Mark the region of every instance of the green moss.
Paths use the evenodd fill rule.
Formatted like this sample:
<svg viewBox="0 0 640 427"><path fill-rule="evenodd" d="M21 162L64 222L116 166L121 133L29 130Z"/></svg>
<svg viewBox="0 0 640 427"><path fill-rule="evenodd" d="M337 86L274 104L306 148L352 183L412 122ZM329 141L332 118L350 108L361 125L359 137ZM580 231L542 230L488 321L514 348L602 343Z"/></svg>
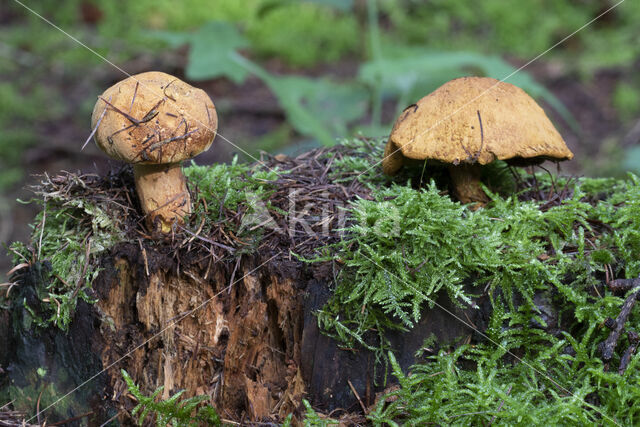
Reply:
<svg viewBox="0 0 640 427"><path fill-rule="evenodd" d="M195 192L198 198L202 198L208 206L219 208L222 207L235 212L248 200L254 198L266 200L273 189L272 182L278 177L278 172L274 170L265 170L263 166L238 163L237 156L230 164L217 164L209 166L198 166L193 163L190 167L184 169L184 173L189 181L189 185ZM213 222L217 222L225 218L221 209L201 210L195 209L196 219L201 215L206 215L206 219Z"/></svg>
<svg viewBox="0 0 640 427"><path fill-rule="evenodd" d="M493 346L461 347L452 353L443 352L412 368L411 373L403 373L393 355L389 354L394 375L399 381L400 389L389 393L368 417L375 425L388 424L423 425L429 423L449 425L481 425L491 423L503 425L632 425L637 423L640 412L634 403L640 396L638 368L639 357L635 357L624 375L604 372L602 363L588 352L594 337L588 337L580 342L570 337L527 359L525 363L504 363ZM566 353L564 345L569 345L578 352L574 357ZM477 364L476 369L463 369L470 360Z"/></svg>
<svg viewBox="0 0 640 427"><path fill-rule="evenodd" d="M599 357L597 348L610 332L601 326L607 317L617 317L623 300L603 287L604 271L609 266L617 277L637 277L640 272L640 178L630 174L626 180L600 179L559 180L554 185L547 174L537 174L538 187L546 192L553 186L567 189L571 197L551 205L545 200L519 201L515 195L508 197L491 194L492 201L486 208L474 212L453 201L432 182L423 190L395 184L373 190L373 200L356 200L351 209L353 222L334 250L344 267L337 280L333 297L317 316L322 329L349 348L361 346L380 352L391 345L385 341L385 330L412 328L427 307L433 308L438 294L444 291L461 306L470 306L475 296L488 292L493 310L483 343L460 347L452 353L446 348L403 373L390 351L387 357L402 388L389 395L368 418L376 424L485 424L493 422L507 424L568 425L637 423L640 412L633 403L640 394L640 356L636 355L623 375L608 370L618 366L624 344L607 368ZM541 308L533 302L536 295L547 295L560 310L559 333L548 333ZM638 324L640 313L634 309L628 325ZM513 351L522 359L513 360Z"/></svg>
<svg viewBox="0 0 640 427"><path fill-rule="evenodd" d="M474 212L442 195L433 182L422 191L394 184L374 191L372 200L357 200L352 209L354 223L347 230L347 237L335 248L346 268L342 273L333 299L320 315L320 322L337 337L351 344L354 336L361 338L367 330L379 330L381 318L386 322L392 320L405 327L410 327L419 320L421 311L425 304L433 306L433 295L445 290L452 299L463 305L469 304L472 296L462 290L471 280L478 291L486 286L493 291L500 289L510 310L514 310L512 295L519 294L531 303L534 292L556 286L562 289L562 278L575 275L577 265L591 277L609 264L629 278L640 274L640 208L640 182L632 175L628 181L619 181L582 179L572 187L573 196L559 204L544 210L539 208L545 201L520 202L514 197L502 198L493 194L493 201L487 208ZM583 277L584 282L572 283L572 292L592 285L593 278ZM593 204L586 202L591 197L600 197L614 185L616 190L608 197ZM592 223L606 224L610 227L601 233L593 229ZM537 178L541 186L550 186L550 180L540 173ZM340 331L350 330L351 338Z"/></svg>
<svg viewBox="0 0 640 427"><path fill-rule="evenodd" d="M84 393L76 399L58 399L70 388L69 374L62 369L58 369L54 372L49 372L43 367L34 368L30 366L26 368L21 366L15 375L18 379L13 381L5 388L1 389L0 396L4 401L11 402L14 410L21 411L27 414L32 413L38 401L41 409L52 405L56 405L56 413L71 417L85 409L86 397ZM82 390L87 393L95 390Z"/></svg>
<svg viewBox="0 0 640 427"><path fill-rule="evenodd" d="M268 200L269 196L274 190L273 181L278 178L279 170L267 170L261 165L251 165L244 163L239 163L235 157L231 164L218 164L210 166L198 166L194 164L184 170L192 189L196 194L191 222L197 227L202 225L201 231L206 235L210 235L216 227L222 227L226 230L241 238L244 245L240 245L239 250L251 252L252 248L259 242L263 228L252 230L246 227L251 221L251 215L259 215L268 211L271 207ZM253 222L249 225L258 225Z"/></svg>
<svg viewBox="0 0 640 427"><path fill-rule="evenodd" d="M178 427L198 426L202 425L215 426L221 425L221 421L214 407L205 403L213 399L207 395L203 395L186 398L181 397L186 390L179 391L165 400L160 400L158 397L165 387L159 387L149 396L144 395L125 370L120 371L127 385L129 392L136 398L137 404L131 411L131 415L137 418L138 425L145 425L143 421L153 419L154 424L163 427L169 426Z"/></svg>
<svg viewBox="0 0 640 427"><path fill-rule="evenodd" d="M42 211L38 214L32 227L33 231L30 245L15 242L11 247L15 263L37 261L44 261L39 267L42 271L42 279L36 287L37 299L41 302L41 306L31 306L24 302L25 307L31 315L31 320L38 326L42 327L52 324L66 330L70 322L79 297L90 303L94 301L89 292L92 281L99 272L97 264L97 256L122 239L122 233L117 220L109 216L104 208L95 203L62 195L51 194L46 196Z"/></svg>

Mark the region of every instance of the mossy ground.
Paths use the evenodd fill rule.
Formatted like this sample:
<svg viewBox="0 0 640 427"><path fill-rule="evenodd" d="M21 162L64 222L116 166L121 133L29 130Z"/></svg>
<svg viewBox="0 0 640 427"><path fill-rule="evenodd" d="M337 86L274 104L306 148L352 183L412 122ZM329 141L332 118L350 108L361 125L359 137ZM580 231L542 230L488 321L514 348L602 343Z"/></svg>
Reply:
<svg viewBox="0 0 640 427"><path fill-rule="evenodd" d="M639 357L635 355L623 373L617 373L621 354L629 344L624 338L615 357L607 363L600 359L598 347L611 332L602 325L608 317L617 317L624 297L613 294L605 285L606 278L635 278L640 274L640 180L632 174L625 180L553 177L542 170L532 177L519 173L513 180L499 170L505 166L496 165L492 177L501 176L503 194L491 193L491 203L484 209L473 211L451 200L433 181L417 189L400 181L373 189L372 200L356 200L351 207L353 223L335 249L344 265L331 301L317 316L325 331L344 343L346 348L362 345L378 351L387 345L383 333L390 328L410 328L418 321L425 306L437 310L434 300L437 292L445 292L461 305L473 304L477 297L489 295L492 314L482 336L456 348L425 343L421 363L404 374L395 361L392 347L387 354L393 374L401 385L382 400L368 416L375 424L405 422L415 426L429 422L464 425L493 423L547 425L564 424L637 424L640 413L633 402L640 397ZM638 309L631 313L628 331L636 331ZM503 192L511 186L516 192Z"/></svg>
<svg viewBox="0 0 640 427"><path fill-rule="evenodd" d="M621 355L629 344L626 337L620 340L614 357L605 364L597 348L609 334L604 320L618 315L625 295L616 295L606 287L606 278L634 278L640 274L640 179L632 175L623 180L556 177L542 171L530 176L522 170L512 175L504 164L486 170L491 201L485 209L474 211L450 199L443 173L427 168L407 172L393 180L381 176L374 165L381 155L382 143L345 141L346 147L321 154L333 158L325 172L334 185L358 189L345 206L347 218L341 231L299 258L309 263L337 258L342 267L328 304L316 314L324 331L350 348L366 348L377 353L399 383L367 414L371 423L446 424L637 424L640 414L636 401L640 398L639 356L634 355L625 370L618 374ZM95 259L133 229L140 231L142 220L135 210L135 196L122 180L106 186L104 193L78 199L83 186L47 187L43 213L36 219L31 243L12 246L17 262L49 261L50 279L39 292L40 306L28 305L36 325L67 326L77 297L92 301L91 279L100 271ZM278 234L271 229L249 227L241 220L261 206L278 222L288 214L276 197L284 175L291 174L292 163L267 162L269 166L239 164L185 168L193 191L197 194L194 215L171 241L157 242L137 233L136 238L158 249L208 239L222 244L220 256L233 257L236 252L249 252ZM471 339L454 347L426 341L417 365L403 373L385 336L385 330L412 328L425 309L436 309L435 296L443 291L461 306L472 305L484 295L490 302L488 326ZM635 332L640 316L636 308L629 318L627 331ZM320 422L323 418L309 409L307 415L309 423ZM112 207L128 201L117 216Z"/></svg>

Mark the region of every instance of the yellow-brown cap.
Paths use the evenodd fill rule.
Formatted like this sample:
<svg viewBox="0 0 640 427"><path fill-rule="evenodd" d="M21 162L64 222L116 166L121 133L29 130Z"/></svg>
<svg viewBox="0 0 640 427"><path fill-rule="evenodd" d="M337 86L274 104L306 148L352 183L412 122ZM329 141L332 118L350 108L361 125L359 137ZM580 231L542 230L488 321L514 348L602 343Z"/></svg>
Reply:
<svg viewBox="0 0 640 427"><path fill-rule="evenodd" d="M211 146L216 134L218 120L214 104L204 91L193 87L177 78L163 72L145 72L128 78L110 87L98 98L92 114L92 129L96 128L95 139L98 146L110 157L134 164L156 164L177 163L194 157Z"/></svg>
<svg viewBox="0 0 640 427"><path fill-rule="evenodd" d="M567 147L562 138L540 106L519 87L490 78L480 77L465 77L450 81L405 110L396 121L386 147L383 169L386 174L393 174L402 168L402 157L421 160L430 159L452 164L467 163L487 164L497 159L533 162L548 160L569 160L574 155Z"/></svg>

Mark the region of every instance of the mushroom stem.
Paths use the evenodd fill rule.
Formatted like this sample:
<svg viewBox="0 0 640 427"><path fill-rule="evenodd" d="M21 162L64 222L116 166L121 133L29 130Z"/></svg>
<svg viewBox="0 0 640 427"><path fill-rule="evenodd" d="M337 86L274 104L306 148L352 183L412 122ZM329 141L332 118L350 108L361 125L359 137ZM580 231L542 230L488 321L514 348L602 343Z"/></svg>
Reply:
<svg viewBox="0 0 640 427"><path fill-rule="evenodd" d="M476 202L476 208L484 207L489 200L487 196L480 185L481 169L480 165L476 164L460 164L456 166L450 164L448 168L452 183L454 193L458 200L464 204Z"/></svg>
<svg viewBox="0 0 640 427"><path fill-rule="evenodd" d="M164 233L169 233L175 223L180 224L184 223L183 217L191 212L190 194L186 185L186 179L182 172L181 163L173 163L169 164L149 165L134 164L134 171L135 183L142 209L147 217L147 222L152 231L160 231Z"/></svg>
<svg viewBox="0 0 640 427"><path fill-rule="evenodd" d="M387 175L393 175L401 169L403 165L403 159L404 157L400 148L390 139L385 147L384 156L382 162L382 166L383 172Z"/></svg>

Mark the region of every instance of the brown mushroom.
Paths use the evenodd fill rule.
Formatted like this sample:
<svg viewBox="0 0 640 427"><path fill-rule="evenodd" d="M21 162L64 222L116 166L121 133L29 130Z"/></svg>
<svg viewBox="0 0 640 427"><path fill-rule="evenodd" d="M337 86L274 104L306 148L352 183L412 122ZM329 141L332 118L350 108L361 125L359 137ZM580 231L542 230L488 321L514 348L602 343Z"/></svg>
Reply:
<svg viewBox="0 0 640 427"><path fill-rule="evenodd" d="M568 160L574 156L540 106L519 87L490 78L474 77L465 77L450 81L405 110L396 121L386 146L382 165L384 173L392 175L402 168L407 159L432 160L446 164L450 174L455 195L463 203L477 202L480 207L489 200L480 185L481 166L499 159L515 165L538 164L545 160Z"/></svg>
<svg viewBox="0 0 640 427"><path fill-rule="evenodd" d="M110 157L133 164L136 187L142 208L153 231L170 232L174 224L184 222L183 217L191 212L190 196L181 167L181 162L194 157L211 146L217 130L217 116L214 104L204 91L193 87L173 76L160 72L147 72L132 76L110 87L98 98L92 114L92 127L95 131L95 142Z"/></svg>

